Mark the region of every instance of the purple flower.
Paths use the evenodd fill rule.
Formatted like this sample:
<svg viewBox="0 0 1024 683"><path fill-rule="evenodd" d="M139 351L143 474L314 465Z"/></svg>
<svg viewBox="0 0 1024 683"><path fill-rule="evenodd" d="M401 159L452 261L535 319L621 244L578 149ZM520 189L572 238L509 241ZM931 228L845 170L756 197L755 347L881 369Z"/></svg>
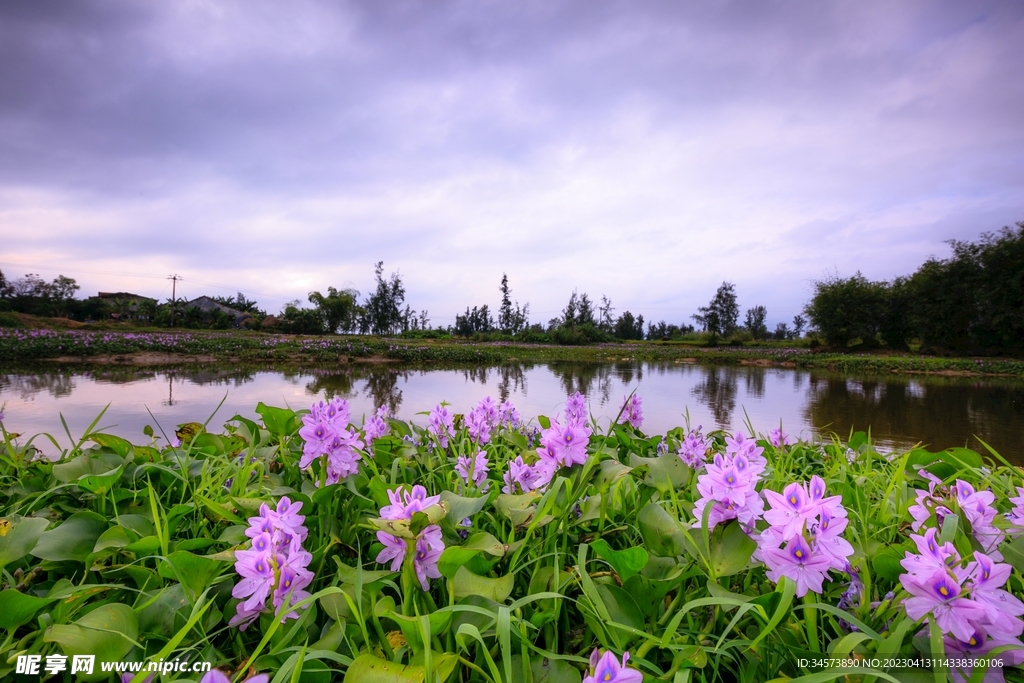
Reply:
<svg viewBox="0 0 1024 683"><path fill-rule="evenodd" d="M766 576L776 584L784 575L796 582L796 595L801 598L810 590L819 594L823 591L823 583L831 564L830 559L822 554L814 552L802 536L797 536L788 542L784 549L776 548L763 549L761 554L766 565L769 569Z"/></svg>
<svg viewBox="0 0 1024 683"><path fill-rule="evenodd" d="M612 652L606 650L602 655L596 648L592 653L590 659L590 674L583 679L582 683L642 683L643 676L638 670L627 668L626 664L629 659L628 652L622 654L621 665Z"/></svg>
<svg viewBox="0 0 1024 683"><path fill-rule="evenodd" d="M587 414L586 397L577 391L573 396L567 398L565 409L566 420L572 423L581 424L585 424L587 420Z"/></svg>
<svg viewBox="0 0 1024 683"><path fill-rule="evenodd" d="M521 420L519 412L511 402L507 400L498 407L499 414L498 423L505 426L510 429L514 429L519 426Z"/></svg>
<svg viewBox="0 0 1024 683"><path fill-rule="evenodd" d="M635 393L631 395L624 397L624 404L621 410L621 415L623 419L635 429L639 429L643 423L642 398Z"/></svg>
<svg viewBox="0 0 1024 683"><path fill-rule="evenodd" d="M919 620L926 617L933 618L944 633L950 633L960 640L967 641L976 631L971 622L977 622L985 617L986 611L982 606L972 600L961 597L961 587L956 576L944 568L936 570L927 580L921 581L906 574L900 577L901 584L913 596L904 601L904 607L910 619Z"/></svg>
<svg viewBox="0 0 1024 683"><path fill-rule="evenodd" d="M1011 566L1007 564L997 563L983 553L974 552L975 561L968 564L967 570L971 583L971 598L986 610L984 625L987 633L1002 639L1012 639L1024 632L1024 623L1019 619L1024 613L1024 602L1002 588L1012 572Z"/></svg>
<svg viewBox="0 0 1024 683"><path fill-rule="evenodd" d="M368 420L364 426L364 434L368 445L374 440L388 434L390 430L387 420L390 416L387 406L382 405L378 409L375 415Z"/></svg>
<svg viewBox="0 0 1024 683"><path fill-rule="evenodd" d="M716 455L713 462L707 464L705 473L698 476L697 490L701 497L695 504L694 514L696 518L693 528L701 528L704 513L708 505L712 505L712 510L709 514L708 525L709 530L719 523L737 518L745 527L752 528L757 519L760 519L764 508L764 501L755 489L762 467L758 464L752 464L743 456L733 457L726 455Z"/></svg>
<svg viewBox="0 0 1024 683"><path fill-rule="evenodd" d="M468 486L471 481L474 486L479 487L486 481L489 469L486 452L481 451L474 457L460 455L454 469L463 479Z"/></svg>
<svg viewBox="0 0 1024 683"><path fill-rule="evenodd" d="M734 436L727 436L725 440L726 442L726 454L734 456L739 455L743 455L752 461L756 458L760 458L764 450L763 448L757 445L756 441L746 436L741 432L737 432Z"/></svg>
<svg viewBox="0 0 1024 683"><path fill-rule="evenodd" d="M375 560L378 564L384 564L391 563L391 571L396 572L400 571L402 565L407 552L407 545L405 540L382 531L378 531L376 535L378 539L385 547L377 556Z"/></svg>
<svg viewBox="0 0 1024 683"><path fill-rule="evenodd" d="M428 496L425 488L421 485L414 485L411 490L400 488L388 491L389 500L391 504L384 507L379 511L382 519L410 519L414 513L440 502L440 496Z"/></svg>
<svg viewBox="0 0 1024 683"><path fill-rule="evenodd" d="M467 430L472 441L479 445L483 445L490 442L490 436L491 424L484 414L473 410L467 418Z"/></svg>
<svg viewBox="0 0 1024 683"><path fill-rule="evenodd" d="M700 427L696 430L691 430L684 439L678 452L680 459L688 466L694 469L703 467L707 459L707 453L711 443L700 432Z"/></svg>
<svg viewBox="0 0 1024 683"><path fill-rule="evenodd" d="M438 404L431 412L429 417L427 431L435 437L442 448L447 448L448 444L448 439L454 430L454 416L443 404Z"/></svg>
<svg viewBox="0 0 1024 683"><path fill-rule="evenodd" d="M560 466L571 466L585 463L587 458L587 448L591 433L590 429L583 424L571 421L564 426L560 425L557 420L553 420L549 428L543 431L541 435L541 447L538 452L542 459L546 457L551 459Z"/></svg>
<svg viewBox="0 0 1024 683"><path fill-rule="evenodd" d="M284 609L286 599L288 608L310 595L304 590L312 581L315 575L306 569L313 556L302 548L302 543L309 533L303 525L305 517L299 514L302 502L293 503L284 496L272 510L265 503L260 506L260 515L249 518L249 526L244 533L252 540L250 549L235 551L235 569L242 578L232 590L233 597L244 600L237 605L236 614L228 624L244 630L266 609L267 598L272 596L274 611L285 611L282 621L288 618L297 618L298 614Z"/></svg>
<svg viewBox="0 0 1024 683"><path fill-rule="evenodd" d="M522 456L518 456L508 463L508 469L503 476L504 485L502 491L507 494L514 494L518 490L525 493L535 489L537 477L534 469L523 461Z"/></svg>
<svg viewBox="0 0 1024 683"><path fill-rule="evenodd" d="M436 525L426 529L416 543L416 553L414 559L414 569L423 591L429 591L428 579L442 578L438 568L439 559L445 545L440 540L440 529ZM436 530L436 540L428 540L428 532L432 529Z"/></svg>
<svg viewBox="0 0 1024 683"><path fill-rule="evenodd" d="M235 569L242 578L232 591L232 596L239 599L248 598L237 605L237 613L229 622L230 627L238 625L242 631L264 610L267 597L269 596L275 579L274 572L269 553L261 553L253 551L236 551Z"/></svg>
<svg viewBox="0 0 1024 683"><path fill-rule="evenodd" d="M774 429L769 432L768 439L774 448L782 448L782 447L791 445L796 442L784 432L781 427Z"/></svg>

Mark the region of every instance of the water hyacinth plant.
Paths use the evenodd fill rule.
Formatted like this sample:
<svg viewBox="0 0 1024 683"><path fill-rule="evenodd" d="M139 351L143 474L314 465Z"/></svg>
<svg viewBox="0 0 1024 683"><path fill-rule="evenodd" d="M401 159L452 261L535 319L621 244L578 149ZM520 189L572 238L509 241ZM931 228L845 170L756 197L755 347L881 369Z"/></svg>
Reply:
<svg viewBox="0 0 1024 683"><path fill-rule="evenodd" d="M328 397L301 411L258 405L259 422L237 415L218 433L194 422L165 434L151 429L140 443L90 429L54 463L11 433L18 416L8 414L1 425L0 612L0 680L12 676L18 655L67 656L81 653L85 641L101 661L204 660L216 668L205 676L173 673L161 680L378 681L467 683L641 681L1022 681L1024 614L1024 481L1018 468L966 449L880 454L862 432L845 440L795 441L779 429L763 434L679 427L658 435L643 434L641 397L629 395L618 420L592 420L586 397L576 392L555 415L525 419L511 403L484 397L465 411L440 402L421 424L396 419L384 406L369 416L353 416L346 400Z"/></svg>

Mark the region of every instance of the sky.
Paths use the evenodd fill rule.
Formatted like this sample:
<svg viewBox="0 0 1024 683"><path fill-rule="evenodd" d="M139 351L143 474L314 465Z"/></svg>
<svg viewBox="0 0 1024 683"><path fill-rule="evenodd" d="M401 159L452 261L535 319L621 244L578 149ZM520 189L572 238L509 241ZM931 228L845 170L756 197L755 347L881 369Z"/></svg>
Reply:
<svg viewBox="0 0 1024 683"><path fill-rule="evenodd" d="M247 294L270 312L327 286L371 291L376 261L401 275L410 307L427 311L432 325L448 325L469 305L500 304L499 282L507 272L513 300L530 305L531 323L558 316L574 289L654 321L686 322L724 280L735 284L741 310L764 304L771 327L800 313L818 278L857 272L876 280L909 273L930 256L946 257L948 239L970 239L1024 219L1024 4L1017 2L745 1L672 2L591 0L384 2L222 0L151 3L73 0L0 4L0 269L9 276L75 277L83 295L125 290L164 299L172 293L168 275L180 274L179 296Z"/></svg>

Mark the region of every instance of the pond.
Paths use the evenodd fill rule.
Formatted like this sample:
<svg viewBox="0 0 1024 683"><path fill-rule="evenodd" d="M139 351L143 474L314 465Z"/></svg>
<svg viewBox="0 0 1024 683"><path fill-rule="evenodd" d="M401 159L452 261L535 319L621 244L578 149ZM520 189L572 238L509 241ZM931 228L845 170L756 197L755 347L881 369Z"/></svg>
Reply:
<svg viewBox="0 0 1024 683"><path fill-rule="evenodd" d="M933 450L964 445L984 452L977 435L1013 463L1024 463L1024 382L994 377L947 377L895 375L856 378L805 370L743 366L710 366L671 362L651 362L518 364L487 367L413 367L355 364L333 369L251 368L218 365L149 369L115 366L72 367L36 366L0 371L0 406L5 405L5 428L26 435L48 432L64 446L69 442L59 419L62 414L76 439L106 405L110 406L100 423L111 432L142 444L144 425L161 426L169 435L178 423L210 419L216 429L236 414L254 419L257 402L300 409L323 397L342 396L351 402L355 419L386 403L397 417L426 423L425 413L443 399L457 412L466 412L483 396L512 401L524 415L555 415L562 410L566 395L578 390L589 397L592 414L605 426L616 416L626 394L634 390L643 398L645 433L662 433L677 425L703 426L704 430L753 428L762 433L781 424L787 432L807 438L834 431L845 439L852 429L870 431L876 444L885 449L906 449L920 442ZM44 438L34 442L46 453L53 455L57 449Z"/></svg>

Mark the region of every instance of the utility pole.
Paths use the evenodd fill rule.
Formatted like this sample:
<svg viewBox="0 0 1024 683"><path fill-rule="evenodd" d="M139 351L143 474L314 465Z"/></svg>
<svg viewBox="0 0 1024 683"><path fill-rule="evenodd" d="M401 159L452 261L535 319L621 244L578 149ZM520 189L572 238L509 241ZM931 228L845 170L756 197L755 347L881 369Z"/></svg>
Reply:
<svg viewBox="0 0 1024 683"><path fill-rule="evenodd" d="M178 280L184 279L176 274L174 274L167 277L167 279L172 279L172 317L171 326L173 327L176 321L174 320L177 309L176 292L176 284Z"/></svg>

